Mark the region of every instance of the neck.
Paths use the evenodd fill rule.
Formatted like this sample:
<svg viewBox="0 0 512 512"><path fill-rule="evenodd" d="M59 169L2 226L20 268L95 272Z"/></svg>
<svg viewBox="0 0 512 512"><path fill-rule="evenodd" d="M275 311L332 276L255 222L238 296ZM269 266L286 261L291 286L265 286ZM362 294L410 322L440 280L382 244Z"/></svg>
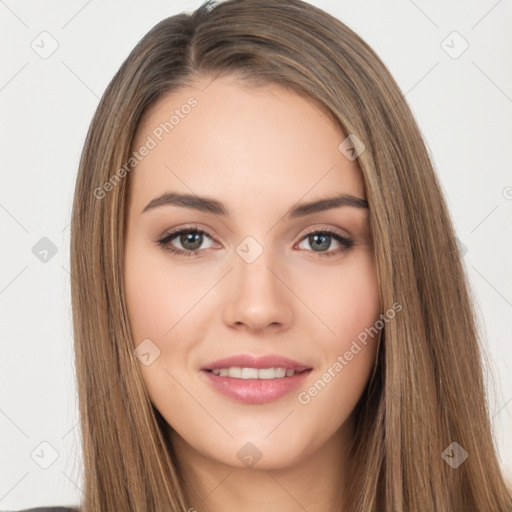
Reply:
<svg viewBox="0 0 512 512"><path fill-rule="evenodd" d="M307 456L300 458L295 465L287 467L265 467L258 464L250 468L240 468L227 465L204 455L189 445L174 430L170 430L173 447L177 455L181 470L187 483L185 491L191 512L237 512L242 509L246 512L294 512L308 510L314 510L319 512L339 510L345 487L346 474L350 467L348 452L353 436L353 424L350 418L321 448Z"/></svg>

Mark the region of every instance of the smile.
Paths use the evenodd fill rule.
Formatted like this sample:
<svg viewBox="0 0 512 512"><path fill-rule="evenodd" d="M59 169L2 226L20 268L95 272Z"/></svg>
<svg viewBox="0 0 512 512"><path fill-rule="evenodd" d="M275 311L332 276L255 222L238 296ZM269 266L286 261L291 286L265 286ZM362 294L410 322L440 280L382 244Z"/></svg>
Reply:
<svg viewBox="0 0 512 512"><path fill-rule="evenodd" d="M261 368L237 367L228 367L230 368L214 369L210 371L215 375L223 377L228 377L242 379L259 379L268 380L278 378L290 377L299 372L293 369L288 369L283 367Z"/></svg>

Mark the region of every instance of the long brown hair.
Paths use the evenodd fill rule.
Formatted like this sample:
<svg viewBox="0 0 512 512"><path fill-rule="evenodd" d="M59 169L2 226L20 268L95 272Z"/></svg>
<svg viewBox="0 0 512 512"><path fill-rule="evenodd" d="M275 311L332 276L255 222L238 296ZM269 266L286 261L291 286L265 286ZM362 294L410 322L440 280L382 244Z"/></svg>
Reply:
<svg viewBox="0 0 512 512"><path fill-rule="evenodd" d="M130 159L135 132L144 112L161 96L203 78L232 75L254 86L275 83L315 101L334 121L344 135L355 134L367 148L358 158L368 200L382 310L387 310L398 301L404 308L383 330L374 373L358 403L351 476L341 511L512 511L512 496L503 478L493 442L485 391L481 341L475 325L473 307L451 220L423 138L399 88L380 58L357 34L329 14L300 0L229 0L219 4L207 2L191 14L180 14L161 21L138 43L107 87L92 121L81 157L74 199L71 229L71 286L84 470L83 511L188 511L186 484L166 432L165 421L149 400L134 353L123 285L124 237L130 178L129 171L115 173ZM469 456L455 469L446 460L459 445Z"/></svg>

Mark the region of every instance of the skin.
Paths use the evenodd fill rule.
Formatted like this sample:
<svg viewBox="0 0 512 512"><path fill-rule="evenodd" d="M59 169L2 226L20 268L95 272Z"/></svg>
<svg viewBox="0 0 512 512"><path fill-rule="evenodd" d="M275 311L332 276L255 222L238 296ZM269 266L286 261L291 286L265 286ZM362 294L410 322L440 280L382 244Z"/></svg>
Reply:
<svg viewBox="0 0 512 512"><path fill-rule="evenodd" d="M316 104L276 85L253 88L228 76L171 92L147 111L138 128L134 148L142 146L152 131L193 95L199 103L131 172L124 273L130 321L134 335L134 348L148 338L161 352L150 365L138 365L152 402L167 422L183 473L195 483L188 492L189 506L201 511L262 511L332 511L337 492L343 491L354 424L351 414L366 385L375 362L377 341L370 341L307 405L298 402L297 393L310 387L348 349L359 334L379 318L380 308L368 209L344 206L294 219L282 218L297 202L310 202L344 192L365 200L365 190L357 161L349 161L337 148L345 136ZM287 356L314 368L301 388L271 403L247 405L224 396L211 387L199 370L202 365L227 356L243 353L255 356L272 353ZM140 213L151 200L168 191L208 196L222 202L231 215L225 217L169 204ZM197 256L176 256L155 243L168 232L192 224L209 232L201 244L182 246L179 235L169 244L187 251L200 246ZM335 253L344 247L332 237L325 240L327 247L316 249L306 234L319 228L330 228L355 242L351 249ZM248 264L235 250L248 235L254 238L264 250L254 262ZM261 452L261 460L249 468L236 454L249 441Z"/></svg>

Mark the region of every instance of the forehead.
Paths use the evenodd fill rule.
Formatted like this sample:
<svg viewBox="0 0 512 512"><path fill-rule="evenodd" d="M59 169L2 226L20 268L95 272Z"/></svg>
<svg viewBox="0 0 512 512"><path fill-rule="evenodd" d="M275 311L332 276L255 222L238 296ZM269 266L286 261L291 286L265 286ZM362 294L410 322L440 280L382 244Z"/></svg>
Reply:
<svg viewBox="0 0 512 512"><path fill-rule="evenodd" d="M365 194L361 173L355 161L351 161L337 148L346 136L316 103L276 84L254 87L226 77L210 82L206 81L190 87L184 87L162 97L145 113L138 127L132 150L137 151L144 146L151 147L138 162L131 173L133 202L140 211L155 195L171 190L217 197L235 209L257 205L261 209L261 198L265 198L272 204L292 203L302 199L309 200L341 192L364 198Z"/></svg>

